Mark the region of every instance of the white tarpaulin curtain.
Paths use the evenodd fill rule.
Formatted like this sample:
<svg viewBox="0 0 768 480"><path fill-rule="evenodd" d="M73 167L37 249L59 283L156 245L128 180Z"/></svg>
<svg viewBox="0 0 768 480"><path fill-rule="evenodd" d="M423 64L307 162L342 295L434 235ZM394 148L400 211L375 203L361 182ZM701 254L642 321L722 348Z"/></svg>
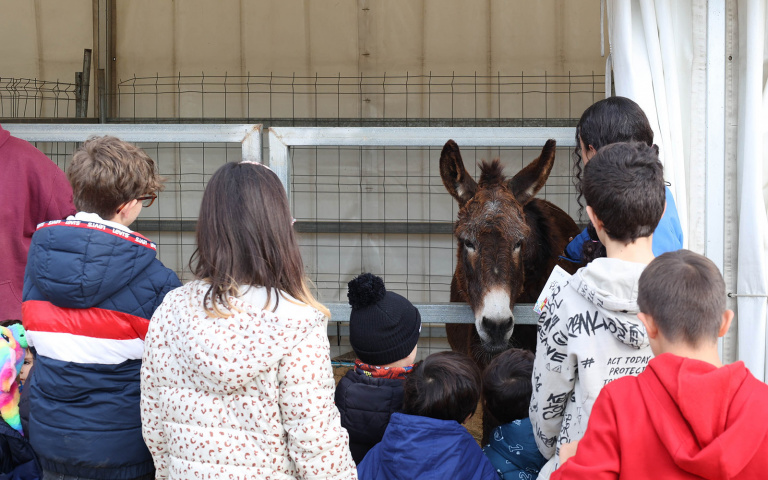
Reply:
<svg viewBox="0 0 768 480"><path fill-rule="evenodd" d="M768 380L768 356L765 349L768 344L768 297L768 220L766 216L765 179L768 171L768 86L765 81L768 76L768 56L766 24L768 20L768 0L739 0L735 17L731 16L730 20L738 30L738 69L734 87L738 87L737 119L737 184L738 206L738 275L737 279L738 329L738 356L756 376L764 381Z"/></svg>
<svg viewBox="0 0 768 480"><path fill-rule="evenodd" d="M607 9L610 51L616 95L628 97L637 102L646 113L654 131L654 141L659 146L661 159L665 167L665 177L674 195L686 243L689 238L688 203L685 168L686 151L691 143L683 135L684 110L690 106L690 71L685 71L684 64L690 64L691 24L690 19L677 25L673 24L673 19L682 17L677 13L682 2L642 0L609 0ZM680 93L687 90L689 95L685 99ZM690 118L690 114L685 111L685 118Z"/></svg>
<svg viewBox="0 0 768 480"><path fill-rule="evenodd" d="M607 69L612 67L616 94L634 99L645 111L651 122L665 167L665 177L671 183L688 248L703 254L706 243L705 232L706 178L705 174L706 114L706 78L707 0L607 0L610 59ZM768 52L766 32L766 0L740 0L728 5L727 30L738 39L732 50L732 80L726 97L727 129L736 124L733 145L726 143L726 157L735 155L736 179L733 171L726 171L726 197L734 199L734 214L726 218L725 234L726 250L737 249L732 256L726 255L724 269L727 283L734 269L735 280L729 283L729 291L736 293L738 342L736 350L724 350L724 361L743 360L757 377L766 380L768 374L767 279L768 223L764 193L768 194L768 86Z"/></svg>

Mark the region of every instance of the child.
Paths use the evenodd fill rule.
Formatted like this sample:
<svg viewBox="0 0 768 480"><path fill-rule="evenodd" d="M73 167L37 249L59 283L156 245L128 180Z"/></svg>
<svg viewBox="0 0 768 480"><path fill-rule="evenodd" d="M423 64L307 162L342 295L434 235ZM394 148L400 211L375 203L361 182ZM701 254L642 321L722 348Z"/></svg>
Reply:
<svg viewBox="0 0 768 480"><path fill-rule="evenodd" d="M553 475L553 479L700 479L765 479L768 465L768 386L755 378L741 361L723 366L718 356L717 339L725 335L735 314L725 308L725 285L717 267L708 259L687 249L661 255L647 267L640 278L638 302L641 311L638 315L646 327L655 358L651 360L646 370L636 377L623 378L606 386L595 403L587 432L579 443L576 454Z"/></svg>
<svg viewBox="0 0 768 480"><path fill-rule="evenodd" d="M19 392L20 386L18 375L23 357L23 351L26 344L24 338L23 329L19 320L7 320L0 323L0 365L2 369L0 376L0 412L3 416L0 420L0 478L24 480L40 479L41 475L35 454L22 430L19 413Z"/></svg>
<svg viewBox="0 0 768 480"><path fill-rule="evenodd" d="M532 352L520 349L509 349L496 356L485 369L483 377L483 397L488 410L501 425L493 430L490 442L483 450L503 480L517 480L528 477L535 478L546 461L536 446L528 411L532 390L531 377L533 368L534 356Z"/></svg>
<svg viewBox="0 0 768 480"><path fill-rule="evenodd" d="M154 479L154 462L141 437L139 376L145 336L152 314L168 292L180 285L178 276L156 259L156 245L128 228L144 207L153 202L162 186L153 161L142 149L113 137L89 138L75 154L67 170L78 212L65 220L41 223L32 239L25 276L22 312L29 345L36 349L35 366L28 381L30 411L29 435L32 446L39 455L44 474L56 479L63 475L91 479Z"/></svg>
<svg viewBox="0 0 768 480"><path fill-rule="evenodd" d="M406 378L405 383L403 413L393 413L382 441L373 447L358 466L358 475L361 480L374 480L435 478L477 480L481 479L498 480L498 474L473 438L462 424L470 418L476 409L480 394L481 385L480 372L475 363L466 355L456 352L447 351L433 354L418 364Z"/></svg>
<svg viewBox="0 0 768 480"><path fill-rule="evenodd" d="M421 323L419 311L405 298L393 292L387 291L381 278L366 272L349 282L348 298L352 309L350 317L350 343L356 353L355 368L347 372L336 387L335 402L341 416L341 425L349 431L351 452L356 464L360 463L367 452L381 440L392 413L402 410L404 380L413 367L416 355Z"/></svg>
<svg viewBox="0 0 768 480"><path fill-rule="evenodd" d="M573 168L576 173L577 188L582 195L581 179L583 168L602 146L618 142L640 141L652 147L654 134L647 117L637 103L625 97L616 96L600 100L585 110L576 128L576 138L577 146L573 153L574 164ZM652 248L655 255L683 248L683 235L674 199L669 188L665 188L666 209L654 232ZM581 234L574 238L565 249L565 254L568 259L577 263L584 261L589 262L595 258L605 256L605 251L591 226L583 230Z"/></svg>
<svg viewBox="0 0 768 480"><path fill-rule="evenodd" d="M587 213L607 251L607 258L599 258L576 272L569 282L554 291L538 321L538 336L533 375L533 392L529 412L539 450L549 461L541 470L539 478L546 479L557 464L556 450L558 445L582 438L593 403L602 386L625 375L638 375L650 360L651 353L645 329L637 317L637 282L645 266L654 258L652 250L652 235L663 213L665 200L663 170L655 148L637 142L611 144L600 149L586 166L583 187Z"/></svg>
<svg viewBox="0 0 768 480"><path fill-rule="evenodd" d="M342 427L333 400L334 385L327 328L328 311L309 292L286 193L276 174L260 163L226 163L213 174L203 195L197 227L197 249L190 263L196 279L168 295L155 314L149 328L141 374L141 405L144 438L154 458L158 479L248 479L356 479L355 466L348 449L348 435Z"/></svg>
<svg viewBox="0 0 768 480"><path fill-rule="evenodd" d="M21 392L26 381L27 376L33 364L33 358L26 339L26 333L21 321L17 319L11 319L0 322L0 325L9 329L18 343L24 351L24 356L19 369L19 373L17 380L19 383L19 391Z"/></svg>

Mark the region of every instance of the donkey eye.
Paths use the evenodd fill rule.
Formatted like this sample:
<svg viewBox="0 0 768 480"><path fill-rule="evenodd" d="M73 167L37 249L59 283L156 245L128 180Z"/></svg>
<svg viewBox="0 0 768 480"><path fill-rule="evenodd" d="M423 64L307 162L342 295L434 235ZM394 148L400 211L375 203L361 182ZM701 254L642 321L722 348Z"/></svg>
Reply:
<svg viewBox="0 0 768 480"><path fill-rule="evenodd" d="M475 245L470 241L464 241L464 245L466 249L474 251L475 249Z"/></svg>
<svg viewBox="0 0 768 480"><path fill-rule="evenodd" d="M519 250L522 246L522 240L521 240L517 242L514 247L514 250Z"/></svg>

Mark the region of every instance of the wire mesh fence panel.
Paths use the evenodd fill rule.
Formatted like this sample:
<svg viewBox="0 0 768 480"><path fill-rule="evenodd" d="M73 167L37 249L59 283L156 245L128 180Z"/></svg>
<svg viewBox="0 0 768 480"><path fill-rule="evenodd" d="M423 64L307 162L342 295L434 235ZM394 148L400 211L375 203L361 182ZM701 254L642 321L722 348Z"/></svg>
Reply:
<svg viewBox="0 0 768 480"><path fill-rule="evenodd" d="M558 75L520 73L516 75L413 75L406 73L398 75L380 75L332 76L262 75L190 75L134 77L119 81L114 97L117 111L112 113L115 119L142 123L176 119L223 122L256 119L272 126L337 126L360 125L397 126L559 126L572 125L586 107L605 96L603 75L595 73Z"/></svg>
<svg viewBox="0 0 768 480"><path fill-rule="evenodd" d="M219 167L228 162L239 162L242 157L241 145L236 143L136 143L156 161L160 175L165 178L164 189L152 205L144 209L134 224L130 227L156 242L158 257L163 264L177 273L183 282L191 281L192 277L189 267L189 262L195 247L195 228L204 189L210 177ZM79 144L71 142L38 142L34 145L53 160L65 173L74 152Z"/></svg>
<svg viewBox="0 0 768 480"><path fill-rule="evenodd" d="M389 288L418 303L448 302L452 275L455 267L455 243L452 232L458 206L447 192L439 175L439 148L296 147L292 149L291 200L307 268L320 293L320 300L328 302L346 301L346 284L354 275L368 271L384 277ZM580 214L570 171L570 148L559 148L550 178L537 196L552 202L576 219ZM539 148L463 148L462 153L465 165L475 179L479 177L479 162L499 157L505 167L504 173L510 177L539 155Z"/></svg>
<svg viewBox="0 0 768 480"><path fill-rule="evenodd" d="M0 77L0 117L9 118L74 118L76 113L76 85L69 83L22 78Z"/></svg>
<svg viewBox="0 0 768 480"><path fill-rule="evenodd" d="M456 246L452 231L458 208L456 201L447 193L439 174L440 148L352 147L293 147L291 151L291 201L305 266L322 302L346 302L347 282L362 272L370 272L383 277L388 290L399 293L415 303L440 303L450 301L450 286L456 263ZM571 175L570 148L559 148L548 182L538 195L560 207L577 219L579 210ZM498 148L462 148L463 163L475 179L479 178L481 161L499 158L505 167L504 172L510 178L541 153L538 147ZM434 326L424 338L423 356L448 347L443 329ZM339 325L334 344L335 353L341 355L349 351L346 325Z"/></svg>

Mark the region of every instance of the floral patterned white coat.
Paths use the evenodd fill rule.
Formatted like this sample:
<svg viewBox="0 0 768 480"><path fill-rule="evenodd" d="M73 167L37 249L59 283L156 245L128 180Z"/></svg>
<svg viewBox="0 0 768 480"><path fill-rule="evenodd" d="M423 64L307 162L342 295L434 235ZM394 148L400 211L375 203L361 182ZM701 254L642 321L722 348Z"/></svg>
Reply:
<svg viewBox="0 0 768 480"><path fill-rule="evenodd" d="M141 413L144 439L153 457L158 479L296 479L356 479L355 465L349 452L347 431L341 428L338 411L334 404L334 386L325 316L316 309L281 298L273 312L276 296L273 290L269 308L263 308L267 298L267 289L253 287L231 302L240 312L227 318L210 318L203 309L202 298L209 285L195 281L169 293L152 318L146 340L141 373Z"/></svg>

